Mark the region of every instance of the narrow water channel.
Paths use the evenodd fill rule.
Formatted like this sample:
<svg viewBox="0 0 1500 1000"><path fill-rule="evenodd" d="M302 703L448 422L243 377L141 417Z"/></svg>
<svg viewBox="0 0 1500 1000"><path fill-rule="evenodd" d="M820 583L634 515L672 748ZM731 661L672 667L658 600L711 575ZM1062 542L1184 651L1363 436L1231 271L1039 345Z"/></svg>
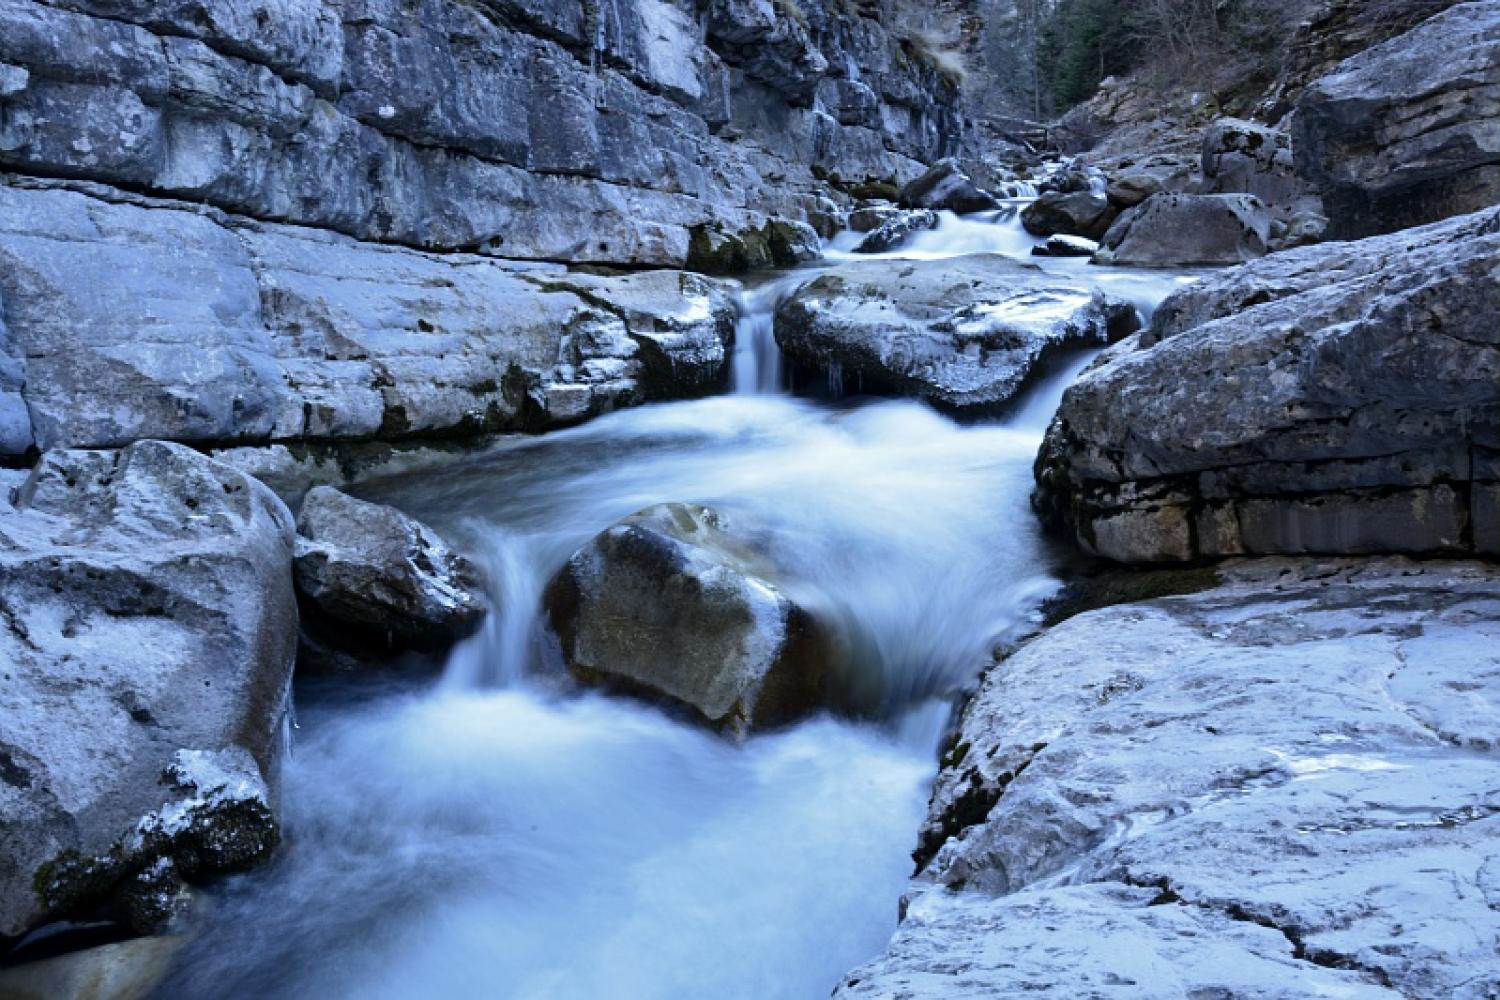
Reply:
<svg viewBox="0 0 1500 1000"><path fill-rule="evenodd" d="M1088 357L1081 354L1041 382L1005 424L959 425L917 403L855 400L812 402L785 395L770 321L776 302L812 269L768 282L743 295L732 396L625 411L565 432L505 445L441 471L370 484L362 492L431 523L487 563L502 611L453 655L441 678L379 685L358 681L299 689L299 727L285 773L286 848L272 868L232 882L206 900L207 922L160 993L164 997L817 998L886 943L895 918L951 701L1057 584L1027 506L1036 446L1065 386ZM544 584L578 546L616 520L663 500L713 503L757 525L798 599L838 624L859 665L840 684L846 711L734 744L641 703L577 691L560 674L538 611ZM975 252L1027 253L1032 242L1008 219L949 219L906 252L926 257ZM1102 271L1057 261L1081 282L1107 281L1149 311L1182 277Z"/></svg>

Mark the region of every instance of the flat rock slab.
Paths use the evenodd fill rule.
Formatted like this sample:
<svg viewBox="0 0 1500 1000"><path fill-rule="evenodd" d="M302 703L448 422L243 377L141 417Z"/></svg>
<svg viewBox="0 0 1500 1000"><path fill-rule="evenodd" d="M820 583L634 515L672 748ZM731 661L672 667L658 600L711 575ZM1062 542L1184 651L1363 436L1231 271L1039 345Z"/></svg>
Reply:
<svg viewBox="0 0 1500 1000"><path fill-rule="evenodd" d="M1071 345L1104 344L1135 329L1135 307L1093 288L1000 255L973 255L952 260L859 262L830 270L802 287L779 307L775 321L776 342L793 362L858 391L920 398L943 410L965 415L993 412L1009 402L1042 361L1045 351Z"/></svg>
<svg viewBox="0 0 1500 1000"><path fill-rule="evenodd" d="M571 274L558 266L517 264L464 254L441 255L369 244L311 229L259 225L190 206L98 192L0 186L0 450L19 455L29 448L118 446L147 437L198 443L429 437L558 426L646 400L701 395L726 382L735 315L731 285L674 271L610 278Z"/></svg>
<svg viewBox="0 0 1500 1000"><path fill-rule="evenodd" d="M1230 565L1208 591L1087 612L1052 629L989 671L943 764L917 854L922 866L905 921L887 953L845 979L841 997L1078 996L1097 990L1139 996L1489 997L1500 982L1500 568L1474 563L1417 563L1392 558L1366 561L1265 560Z"/></svg>

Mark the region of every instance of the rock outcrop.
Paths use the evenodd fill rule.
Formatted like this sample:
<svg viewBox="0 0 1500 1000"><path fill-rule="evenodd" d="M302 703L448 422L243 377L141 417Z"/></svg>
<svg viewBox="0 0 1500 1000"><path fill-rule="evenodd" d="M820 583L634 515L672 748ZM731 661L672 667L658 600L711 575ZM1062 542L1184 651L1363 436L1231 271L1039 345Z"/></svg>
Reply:
<svg viewBox="0 0 1500 1000"><path fill-rule="evenodd" d="M549 587L546 603L569 669L581 680L634 691L685 706L715 727L734 732L787 722L821 705L831 645L813 616L788 596L722 512L695 505L669 504L647 509L608 529L575 554Z"/></svg>
<svg viewBox="0 0 1500 1000"><path fill-rule="evenodd" d="M262 225L190 206L122 196L0 184L0 351L0 452L17 455L30 448L117 446L148 437L204 444L457 435L563 425L615 407L653 399L700 395L725 383L736 312L729 286L679 271L606 278L572 274L555 265L513 264L468 254L433 254L368 244L314 229Z"/></svg>
<svg viewBox="0 0 1500 1000"><path fill-rule="evenodd" d="M1407 33L1345 60L1302 92L1293 122L1296 169L1322 194L1333 237L1348 238L1388 232L1474 211L1500 202L1500 1L1478 0L1457 5L1422 22Z"/></svg>
<svg viewBox="0 0 1500 1000"><path fill-rule="evenodd" d="M955 160L949 159L940 162L901 189L899 199L901 206L912 209L944 210L962 214L986 211L1000 207L995 196L979 187Z"/></svg>
<svg viewBox="0 0 1500 1000"><path fill-rule="evenodd" d="M1304 180L1297 176L1289 132L1239 119L1221 118L1204 131L1201 155L1201 194L1247 194L1255 196L1279 217L1285 218L1302 211L1316 211L1321 205Z"/></svg>
<svg viewBox="0 0 1500 1000"><path fill-rule="evenodd" d="M1079 236L1097 241L1103 237L1118 216L1118 211L1105 195L1084 190L1068 192L1046 192L1022 210L1021 217L1024 228L1034 236L1044 237L1058 234Z"/></svg>
<svg viewBox="0 0 1500 1000"><path fill-rule="evenodd" d="M1272 217L1264 204L1252 195L1158 194L1154 195L1120 215L1101 238L1096 263L1157 267L1237 264L1267 254Z"/></svg>
<svg viewBox="0 0 1500 1000"><path fill-rule="evenodd" d="M0 507L0 661L6 665L0 707L0 934L14 935L50 917L104 915L145 930L168 918L180 881L241 869L266 855L278 837L272 809L281 730L296 643L297 617L291 575L293 524L287 508L260 482L180 446L147 440L118 452L50 451Z"/></svg>
<svg viewBox="0 0 1500 1000"><path fill-rule="evenodd" d="M777 309L775 337L788 359L805 370L826 374L837 389L921 398L944 410L969 415L993 412L1010 401L1049 350L1071 345L1104 344L1135 329L1135 307L1124 301L1001 255L973 255L950 260L860 262L833 269L801 287Z"/></svg>
<svg viewBox="0 0 1500 1000"><path fill-rule="evenodd" d="M1177 561L1245 554L1298 553L1500 553L1500 327L1500 208L1392 235L1287 251L1187 286L1157 310L1150 330L1112 349L1067 392L1038 459L1035 505L1046 521L1092 553L1123 562Z"/></svg>
<svg viewBox="0 0 1500 1000"><path fill-rule="evenodd" d="M885 954L849 975L834 996L849 999L1084 995L1431 998L1478 1000L1500 990L1495 907L1500 904L1500 796L1494 760L1500 729L1500 570L1474 563L1416 563L1392 560L1332 562L1265 560L1233 566L1206 592L1089 612L1057 626L990 670L966 712L937 782L917 856L921 869L901 926Z"/></svg>
<svg viewBox="0 0 1500 1000"><path fill-rule="evenodd" d="M327 485L309 491L298 514L294 575L301 601L337 646L433 649L445 647L475 630L490 607L478 568L425 526L392 507L357 499Z"/></svg>
<svg viewBox="0 0 1500 1000"><path fill-rule="evenodd" d="M854 250L859 253L883 253L898 249L907 243L918 233L936 229L940 223L939 215L930 209L903 212L886 220L870 231Z"/></svg>
<svg viewBox="0 0 1500 1000"><path fill-rule="evenodd" d="M0 166L33 176L81 178L139 192L181 198L249 217L328 229L364 240L519 258L683 266L694 230L759 231L773 216L804 222L821 190L812 169L904 181L950 149L959 132L956 89L936 65L874 18L824 0L636 0L630 3L427 0L229 0L213 3L5 0L0 5Z"/></svg>

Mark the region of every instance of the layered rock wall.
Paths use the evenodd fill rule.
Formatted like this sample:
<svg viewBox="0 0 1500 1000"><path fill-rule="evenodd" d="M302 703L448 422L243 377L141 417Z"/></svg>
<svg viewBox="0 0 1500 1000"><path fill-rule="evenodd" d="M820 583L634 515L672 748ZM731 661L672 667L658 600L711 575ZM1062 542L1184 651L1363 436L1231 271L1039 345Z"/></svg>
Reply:
<svg viewBox="0 0 1500 1000"><path fill-rule="evenodd" d="M1149 331L1112 349L1066 393L1039 460L1035 504L1044 519L1093 553L1122 562L1163 562L1270 553L1500 553L1500 333L1494 318L1500 306L1500 210L1493 209L1397 234L1286 251L1196 283L1165 301Z"/></svg>
<svg viewBox="0 0 1500 1000"><path fill-rule="evenodd" d="M530 259L682 265L695 227L757 228L772 214L801 219L816 208L814 169L849 177L908 177L953 143L958 125L955 88L912 43L894 36L876 19L822 0L573 0L228 0L0 0L0 165L28 175L89 179L140 192L173 196L253 217L329 229L366 240Z"/></svg>

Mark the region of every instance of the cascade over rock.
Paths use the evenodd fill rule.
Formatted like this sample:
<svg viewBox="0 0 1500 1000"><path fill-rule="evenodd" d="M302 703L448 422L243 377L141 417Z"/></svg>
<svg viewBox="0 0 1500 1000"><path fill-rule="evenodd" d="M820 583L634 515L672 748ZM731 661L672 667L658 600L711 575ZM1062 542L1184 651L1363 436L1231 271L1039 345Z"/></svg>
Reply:
<svg viewBox="0 0 1500 1000"><path fill-rule="evenodd" d="M326 622L324 631L336 645L361 646L399 645L420 648L443 648L474 630L489 608L477 566L455 551L427 527L391 507L357 499L325 485L309 491L298 514L294 574L298 591L308 608Z"/></svg>
<svg viewBox="0 0 1500 1000"><path fill-rule="evenodd" d="M583 681L621 687L688 706L709 723L733 732L790 721L820 705L831 646L816 620L779 587L729 515L707 507L673 503L647 509L609 528L574 555L548 589L547 606L570 670Z"/></svg>

